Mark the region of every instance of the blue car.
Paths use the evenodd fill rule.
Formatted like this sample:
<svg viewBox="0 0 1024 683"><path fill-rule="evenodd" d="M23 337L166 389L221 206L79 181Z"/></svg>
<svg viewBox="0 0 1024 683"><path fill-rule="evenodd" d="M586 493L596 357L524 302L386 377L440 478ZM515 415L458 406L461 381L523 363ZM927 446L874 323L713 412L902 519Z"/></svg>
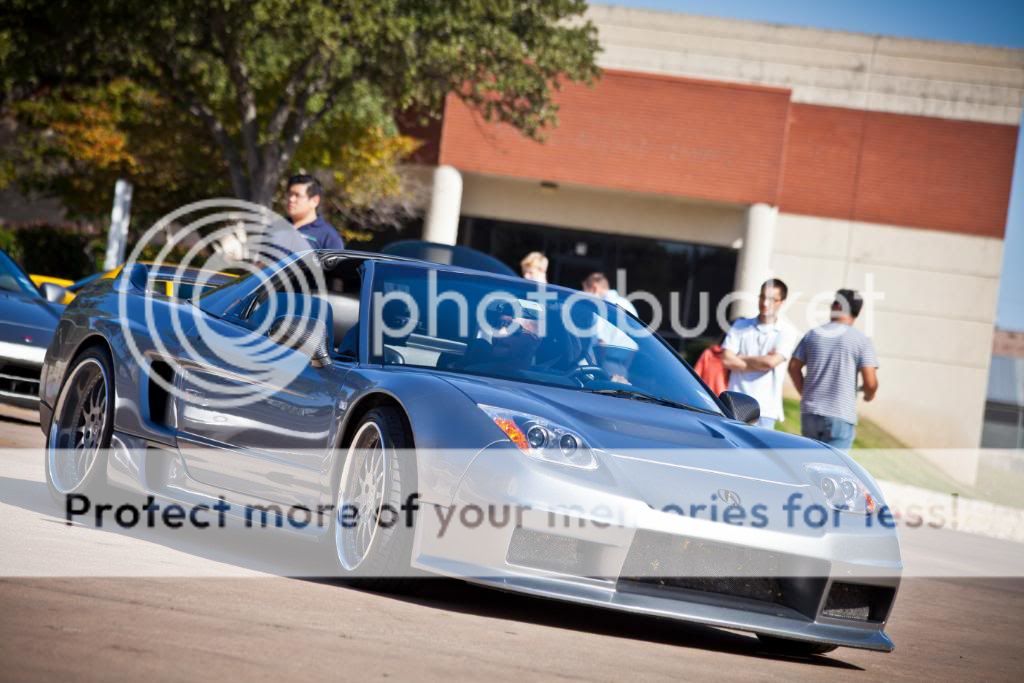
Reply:
<svg viewBox="0 0 1024 683"><path fill-rule="evenodd" d="M6 252L0 250L0 402L30 408L39 406L39 378L45 352L50 343L64 307L58 303L63 299L64 289L47 282L38 289L28 276Z"/></svg>

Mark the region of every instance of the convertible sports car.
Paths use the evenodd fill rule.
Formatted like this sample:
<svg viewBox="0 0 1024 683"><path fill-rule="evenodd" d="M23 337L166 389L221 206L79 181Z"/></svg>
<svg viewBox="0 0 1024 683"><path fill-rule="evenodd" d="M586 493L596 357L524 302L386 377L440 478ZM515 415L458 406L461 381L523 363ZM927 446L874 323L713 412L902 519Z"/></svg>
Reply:
<svg viewBox="0 0 1024 683"><path fill-rule="evenodd" d="M815 441L750 426L759 416L756 401L740 394L714 395L669 346L634 317L579 292L495 274L377 254L341 251L292 255L185 302L147 290L148 266L134 264L118 278L87 289L68 307L44 361L41 414L48 486L58 499L109 484L184 504L213 504L219 497L329 512L327 524L299 524L290 530L319 541L341 576L375 584L430 572L553 599L755 632L769 646L801 655L825 652L840 645L884 651L893 649L884 629L898 588L901 564L898 539L875 482L850 457ZM297 372L284 379L241 367L224 349L258 339L275 348L274 370L291 364ZM497 520L498 509L513 510L514 524Z"/></svg>

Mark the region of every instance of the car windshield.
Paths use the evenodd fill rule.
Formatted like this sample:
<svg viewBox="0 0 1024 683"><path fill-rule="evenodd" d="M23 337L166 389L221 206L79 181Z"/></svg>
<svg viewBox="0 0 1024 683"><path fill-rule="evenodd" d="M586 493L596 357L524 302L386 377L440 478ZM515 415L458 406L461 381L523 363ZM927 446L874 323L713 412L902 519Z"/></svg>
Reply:
<svg viewBox="0 0 1024 683"><path fill-rule="evenodd" d="M0 250L0 290L19 293L37 297L41 296L38 290L33 284L31 280L13 260L4 252Z"/></svg>
<svg viewBox="0 0 1024 683"><path fill-rule="evenodd" d="M718 404L685 363L654 333L623 310L584 293L555 287L544 287L532 282L445 271L400 264L377 263L374 276L369 341L371 362L431 368L450 372L530 382L659 403L721 414Z"/></svg>

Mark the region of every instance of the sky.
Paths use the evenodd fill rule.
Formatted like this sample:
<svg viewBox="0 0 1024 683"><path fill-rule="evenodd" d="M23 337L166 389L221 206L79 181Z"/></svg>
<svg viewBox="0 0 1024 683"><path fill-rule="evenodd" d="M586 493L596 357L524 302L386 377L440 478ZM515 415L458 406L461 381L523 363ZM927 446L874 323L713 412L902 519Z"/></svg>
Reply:
<svg viewBox="0 0 1024 683"><path fill-rule="evenodd" d="M1024 0L704 0L618 0L607 2L591 1L595 4L612 4L686 13L914 38L963 42L1006 47L1024 48ZM997 327L1024 332L1024 138L1018 144L1004 250L1004 259L997 315Z"/></svg>

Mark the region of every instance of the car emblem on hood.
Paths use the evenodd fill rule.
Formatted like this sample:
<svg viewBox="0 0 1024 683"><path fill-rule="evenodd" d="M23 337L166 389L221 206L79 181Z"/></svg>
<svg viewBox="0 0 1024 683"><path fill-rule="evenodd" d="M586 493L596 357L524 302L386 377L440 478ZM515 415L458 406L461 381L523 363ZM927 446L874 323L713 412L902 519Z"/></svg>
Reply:
<svg viewBox="0 0 1024 683"><path fill-rule="evenodd" d="M735 505L739 506L741 503L741 499L736 492L726 489L718 489L717 494L719 499L728 505Z"/></svg>
<svg viewBox="0 0 1024 683"><path fill-rule="evenodd" d="M31 336L27 336L27 335L23 337L24 342L28 344L32 343L33 340Z"/></svg>

